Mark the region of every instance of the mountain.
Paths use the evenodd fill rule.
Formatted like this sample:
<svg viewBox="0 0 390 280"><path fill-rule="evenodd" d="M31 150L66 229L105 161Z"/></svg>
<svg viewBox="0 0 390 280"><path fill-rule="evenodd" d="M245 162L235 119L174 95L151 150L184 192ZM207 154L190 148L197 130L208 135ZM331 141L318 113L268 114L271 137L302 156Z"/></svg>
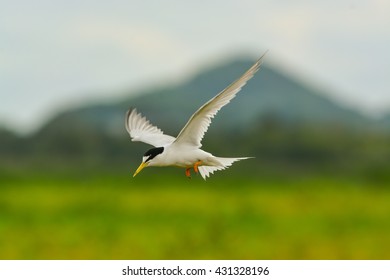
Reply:
<svg viewBox="0 0 390 280"><path fill-rule="evenodd" d="M389 117L378 120L367 118L350 108L346 108L328 98L329 94L305 84L283 73L270 65L264 65L235 98L217 114L203 142L205 149L217 155L236 156L253 156L257 159L250 172L257 172L263 170L264 166L288 172L301 168L307 172L309 168L324 167L343 172L350 168L363 168L372 164L372 170L378 170L377 165L387 160L390 155L390 150L388 146L390 121ZM50 120L37 133L24 137L18 136L9 131L0 129L0 167L11 163L18 167L22 161L28 166L50 168L63 167L79 169L99 166L105 169L122 170L130 163L137 163L147 147L141 144L135 145L131 144L124 126L126 110L134 106L154 124L163 129L165 133L175 136L197 109L245 72L254 61L246 59L237 59L229 62L205 69L181 84L169 85L138 93L129 93L129 97L109 103L92 104L64 111Z"/></svg>
<svg viewBox="0 0 390 280"><path fill-rule="evenodd" d="M388 114L384 116L378 120L378 122L382 127L386 129L386 127L388 131L389 130L390 124L390 114Z"/></svg>
<svg viewBox="0 0 390 280"><path fill-rule="evenodd" d="M246 59L238 59L207 69L190 79L178 85L168 86L149 91L114 103L93 105L67 111L60 114L52 120L37 133L42 134L55 130L73 131L76 127L89 130L96 130L111 135L124 135L124 116L129 107L135 107L154 124L160 127L167 133L176 135L184 125L193 112L245 72L254 62ZM349 108L344 107L328 98L329 95L322 91L308 86L284 74L266 63L255 76L242 90L232 102L218 113L210 129L216 131L241 131L260 122L263 118L274 118L283 123L311 125L309 126L339 125L351 128L364 128L372 127L374 121Z"/></svg>

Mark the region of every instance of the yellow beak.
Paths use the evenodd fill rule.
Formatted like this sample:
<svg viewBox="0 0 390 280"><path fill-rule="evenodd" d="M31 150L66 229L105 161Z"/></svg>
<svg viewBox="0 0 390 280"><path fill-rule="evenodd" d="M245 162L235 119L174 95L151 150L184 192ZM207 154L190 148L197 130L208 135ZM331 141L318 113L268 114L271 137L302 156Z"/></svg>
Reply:
<svg viewBox="0 0 390 280"><path fill-rule="evenodd" d="M143 169L148 165L148 163L142 162L135 172L133 176L134 177Z"/></svg>

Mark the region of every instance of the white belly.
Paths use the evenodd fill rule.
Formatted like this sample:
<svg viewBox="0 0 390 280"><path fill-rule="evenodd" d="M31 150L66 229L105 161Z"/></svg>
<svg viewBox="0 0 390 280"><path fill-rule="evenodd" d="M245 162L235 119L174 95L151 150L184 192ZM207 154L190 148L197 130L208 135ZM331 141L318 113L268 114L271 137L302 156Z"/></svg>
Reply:
<svg viewBox="0 0 390 280"><path fill-rule="evenodd" d="M203 165L210 165L210 159L213 155L200 149L184 147L175 147L175 149L171 149L169 145L164 151L164 155L160 158L158 166L175 166L182 167L186 168L194 166L195 162L202 161Z"/></svg>

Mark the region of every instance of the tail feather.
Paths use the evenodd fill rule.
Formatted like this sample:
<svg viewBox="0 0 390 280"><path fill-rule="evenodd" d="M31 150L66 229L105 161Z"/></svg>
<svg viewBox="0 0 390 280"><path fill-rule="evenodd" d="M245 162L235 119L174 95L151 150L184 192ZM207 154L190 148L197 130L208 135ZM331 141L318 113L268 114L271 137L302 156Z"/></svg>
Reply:
<svg viewBox="0 0 390 280"><path fill-rule="evenodd" d="M234 162L246 159L253 158L251 157L231 158L227 158L217 157L214 159L220 163L220 165L212 166L198 166L199 172L204 180L216 171L221 170L223 170L231 166Z"/></svg>

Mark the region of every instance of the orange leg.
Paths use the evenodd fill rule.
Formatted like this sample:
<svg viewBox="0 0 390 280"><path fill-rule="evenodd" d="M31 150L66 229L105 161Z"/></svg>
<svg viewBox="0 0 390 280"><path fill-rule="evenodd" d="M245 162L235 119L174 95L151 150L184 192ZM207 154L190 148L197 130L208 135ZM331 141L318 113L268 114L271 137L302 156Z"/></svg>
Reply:
<svg viewBox="0 0 390 280"><path fill-rule="evenodd" d="M190 168L187 168L185 172L186 177L190 179L191 177Z"/></svg>
<svg viewBox="0 0 390 280"><path fill-rule="evenodd" d="M200 161L198 161L195 163L193 168L194 168L195 173L196 173L200 172L198 170L199 165L203 164L202 163L202 161L198 160Z"/></svg>

